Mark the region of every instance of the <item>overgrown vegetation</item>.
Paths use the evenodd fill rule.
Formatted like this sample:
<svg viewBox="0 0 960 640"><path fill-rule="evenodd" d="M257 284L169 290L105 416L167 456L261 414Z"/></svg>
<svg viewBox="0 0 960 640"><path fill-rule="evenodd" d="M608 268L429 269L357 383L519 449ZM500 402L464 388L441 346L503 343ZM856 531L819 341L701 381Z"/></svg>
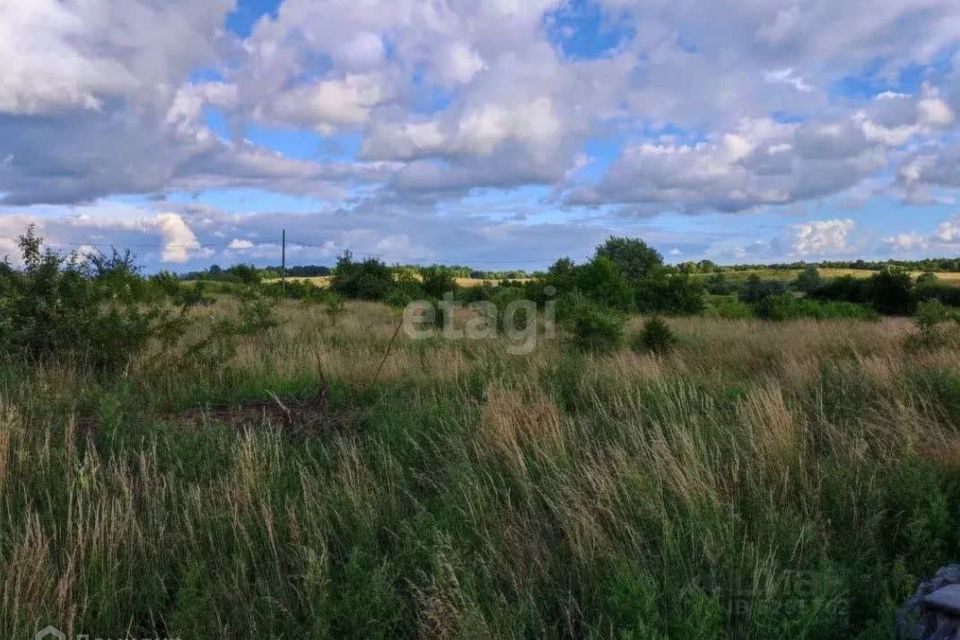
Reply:
<svg viewBox="0 0 960 640"><path fill-rule="evenodd" d="M26 234L22 268L0 267L0 336L0 638L22 638L52 623L72 637L474 638L886 638L891 634L894 607L960 548L960 349L960 330L948 305L922 301L916 319L880 317L870 302L807 298L796 287L747 302L724 293L706 309L713 316L635 317L645 287L665 280L672 306L685 287L668 268L622 256L635 245L619 243L584 266L562 261L539 281L453 289L456 300L492 302L499 315L518 299L555 304L562 328L523 357L510 352L508 338L413 340L396 331L398 311L380 302L397 291L445 295L451 272L398 273L390 267L349 265L336 294L314 292L312 285L245 282L186 284L167 274L145 279L127 254L86 261L45 251L34 234ZM97 349L121 351L108 333L146 327L120 359L94 365ZM468 309L452 318L461 326L472 319Z"/></svg>

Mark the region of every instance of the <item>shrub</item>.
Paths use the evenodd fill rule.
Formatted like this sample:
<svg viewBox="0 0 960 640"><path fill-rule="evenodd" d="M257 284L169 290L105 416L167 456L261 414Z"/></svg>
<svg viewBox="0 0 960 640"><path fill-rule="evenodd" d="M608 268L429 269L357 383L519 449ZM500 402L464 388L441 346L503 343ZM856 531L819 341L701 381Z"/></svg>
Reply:
<svg viewBox="0 0 960 640"><path fill-rule="evenodd" d="M634 351L644 351L656 353L663 353L670 350L676 344L677 340L667 323L659 317L655 316L645 321L642 330L633 338L631 346Z"/></svg>
<svg viewBox="0 0 960 640"><path fill-rule="evenodd" d="M505 327L506 312L510 305L523 300L527 299L525 289L521 287L499 287L489 300L496 306L497 312L497 319L498 329L502 331L508 329L516 329L524 327L528 321L527 315L524 309L519 309L513 316L514 327Z"/></svg>
<svg viewBox="0 0 960 640"><path fill-rule="evenodd" d="M738 295L741 301L754 304L762 301L769 297L780 296L787 292L787 287L782 281L776 280L762 280L757 274L751 274L740 290Z"/></svg>
<svg viewBox="0 0 960 640"><path fill-rule="evenodd" d="M751 306L739 300L723 300L707 310L709 316L727 319L746 319L754 317L754 312Z"/></svg>
<svg viewBox="0 0 960 640"><path fill-rule="evenodd" d="M950 319L952 315L946 306L938 300L930 299L919 304L916 318L916 322L920 335L910 336L911 342L914 346L925 347L929 348L942 344L944 338L941 329L941 325Z"/></svg>
<svg viewBox="0 0 960 640"><path fill-rule="evenodd" d="M646 278L653 276L663 268L663 257L655 250L639 239L620 237L611 237L602 245L597 248L595 258L604 258L612 262L623 275L631 284L636 285Z"/></svg>
<svg viewBox="0 0 960 640"><path fill-rule="evenodd" d="M255 335L278 325L274 312L274 306L269 299L259 293L249 293L241 298L241 304L238 312L237 335Z"/></svg>
<svg viewBox="0 0 960 640"><path fill-rule="evenodd" d="M18 354L37 359L72 358L100 371L112 371L120 368L155 336L175 337L181 324L180 319L171 319L167 310L156 304L138 302L139 294L149 288L140 276L129 255L100 260L85 266L75 254L64 256L49 249L44 250L42 241L31 226L18 242L24 263L24 271L16 271L6 266L0 274L0 354L7 356Z"/></svg>
<svg viewBox="0 0 960 640"><path fill-rule="evenodd" d="M868 279L866 287L868 300L880 312L889 315L912 315L916 309L917 303L914 295L912 278L908 272L899 268L887 268L875 274Z"/></svg>
<svg viewBox="0 0 960 640"><path fill-rule="evenodd" d="M934 282L928 280L922 283L919 279L915 290L915 294L918 301L930 300L935 299L946 305L956 307L960 307L960 287Z"/></svg>
<svg viewBox="0 0 960 640"><path fill-rule="evenodd" d="M622 345L624 334L625 318L620 314L593 304L584 304L579 307L573 320L574 343L581 349L586 351L605 352L616 350Z"/></svg>
<svg viewBox="0 0 960 640"><path fill-rule="evenodd" d="M370 300L384 300L395 284L391 269L385 264L373 258L368 259L362 262L354 262L350 252L345 252L338 260L331 286L334 292L347 298L356 298Z"/></svg>
<svg viewBox="0 0 960 640"><path fill-rule="evenodd" d="M702 313L705 307L704 296L704 287L701 282L685 273L668 274L662 273L645 279L640 283L636 296L636 305L639 311L646 313L663 313L675 315L693 315Z"/></svg>
<svg viewBox="0 0 960 640"><path fill-rule="evenodd" d="M575 275L576 288L591 300L602 306L626 312L634 309L634 291L629 281L614 261L604 255L599 255L590 262L576 268Z"/></svg>
<svg viewBox="0 0 960 640"><path fill-rule="evenodd" d="M259 271L254 265L239 264L233 266L226 270L226 274L233 279L240 283L255 286L260 284L261 280L261 275Z"/></svg>
<svg viewBox="0 0 960 640"><path fill-rule="evenodd" d="M863 305L845 302L822 302L807 298L797 298L790 294L783 294L766 298L754 306L757 317L777 321L784 321L802 318L829 319L843 319L876 320L878 316L876 311Z"/></svg>
<svg viewBox="0 0 960 640"><path fill-rule="evenodd" d="M808 293L816 289L822 285L823 281L818 268L814 265L809 265L799 274L793 284L793 286L796 290L804 293Z"/></svg>
<svg viewBox="0 0 960 640"><path fill-rule="evenodd" d="M422 279L422 289L428 296L433 298L442 299L445 294L452 292L456 289L456 282L450 270L441 266L432 266L420 269L420 275Z"/></svg>
<svg viewBox="0 0 960 640"><path fill-rule="evenodd" d="M843 276L822 282L820 286L808 292L808 296L821 300L843 301L857 303L864 303L868 301L866 281L849 276Z"/></svg>
<svg viewBox="0 0 960 640"><path fill-rule="evenodd" d="M729 295L735 292L737 288L736 285L729 280L724 273L719 272L711 275L706 279L705 288L707 292L713 295Z"/></svg>

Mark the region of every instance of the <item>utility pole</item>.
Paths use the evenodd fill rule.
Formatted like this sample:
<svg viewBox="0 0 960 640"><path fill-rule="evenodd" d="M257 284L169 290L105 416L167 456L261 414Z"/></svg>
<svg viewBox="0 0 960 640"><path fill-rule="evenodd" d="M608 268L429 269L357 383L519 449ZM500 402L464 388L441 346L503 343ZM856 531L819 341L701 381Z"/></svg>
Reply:
<svg viewBox="0 0 960 640"><path fill-rule="evenodd" d="M286 233L284 228L282 231L282 254L281 277L281 287L282 295L285 295L286 269Z"/></svg>

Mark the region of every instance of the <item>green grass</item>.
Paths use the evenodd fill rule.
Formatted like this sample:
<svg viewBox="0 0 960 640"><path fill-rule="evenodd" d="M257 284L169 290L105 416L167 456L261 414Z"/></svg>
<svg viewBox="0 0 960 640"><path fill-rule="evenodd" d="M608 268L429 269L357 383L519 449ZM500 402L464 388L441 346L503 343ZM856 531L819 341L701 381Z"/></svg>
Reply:
<svg viewBox="0 0 960 640"><path fill-rule="evenodd" d="M380 305L351 303L339 320L316 306L283 303L281 327L241 339L234 355L212 366L170 353L159 367L156 353L145 355L120 378L98 379L68 367L6 364L0 375L0 638L28 638L46 624L103 637L426 638L887 638L894 608L925 578L960 552L960 421L957 375L960 341L952 332L936 351L909 351L907 321L806 320L776 323L748 319L698 318L669 320L677 346L666 356L634 354L627 348L598 356L571 348L568 336L542 341L530 356L511 356L502 341L401 340L376 376L397 320L396 312ZM288 403L309 398L318 383L318 364L330 386L322 429L296 435L272 414L250 421L184 419L190 407L279 397ZM233 307L221 300L203 315L231 314Z"/></svg>

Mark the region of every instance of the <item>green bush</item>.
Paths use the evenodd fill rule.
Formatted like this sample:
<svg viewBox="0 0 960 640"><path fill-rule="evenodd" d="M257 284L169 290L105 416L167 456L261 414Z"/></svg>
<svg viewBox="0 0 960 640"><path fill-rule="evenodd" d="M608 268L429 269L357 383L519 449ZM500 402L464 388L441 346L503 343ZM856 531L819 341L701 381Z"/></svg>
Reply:
<svg viewBox="0 0 960 640"><path fill-rule="evenodd" d="M634 306L634 291L628 279L620 270L616 263L604 256L599 255L590 262L576 268L575 278L576 286L584 295L599 305L625 312L633 310Z"/></svg>
<svg viewBox="0 0 960 640"><path fill-rule="evenodd" d="M954 316L948 308L937 299L924 300L919 304L916 319L919 334L908 337L914 346L930 348L942 344L944 340L941 325L949 320Z"/></svg>
<svg viewBox="0 0 960 640"><path fill-rule="evenodd" d="M876 320L878 316L877 312L867 306L846 302L822 302L808 298L798 298L790 294L783 294L766 298L754 305L756 315L761 318L777 321L783 321L804 318L827 319L841 319Z"/></svg>
<svg viewBox="0 0 960 640"><path fill-rule="evenodd" d="M155 336L171 338L178 334L182 319L170 317L169 310L155 303L142 302L148 286L135 267L129 254L94 260L85 265L76 254L65 256L43 247L43 242L32 227L18 240L24 266L21 272L6 266L0 272L0 354L8 358L17 355L40 360L55 358L59 360L70 359L100 371L111 371L121 368Z"/></svg>
<svg viewBox="0 0 960 640"><path fill-rule="evenodd" d="M918 306L913 290L913 282L909 272L899 268L889 268L876 273L867 280L866 289L868 298L873 306L883 314L892 315L912 315Z"/></svg>
<svg viewBox="0 0 960 640"><path fill-rule="evenodd" d="M442 299L445 294L452 292L456 289L456 283L452 273L448 268L440 266L423 267L420 271L422 282L421 287L428 297Z"/></svg>
<svg viewBox="0 0 960 640"><path fill-rule="evenodd" d="M738 294L741 301L748 303L758 303L763 301L770 297L781 296L786 293L787 289L786 285L782 281L776 280L763 280L756 274L751 274L741 288Z"/></svg>
<svg viewBox="0 0 960 640"><path fill-rule="evenodd" d="M751 306L739 300L723 300L717 303L713 306L707 309L707 315L727 319L746 319L753 318L755 314Z"/></svg>
<svg viewBox="0 0 960 640"><path fill-rule="evenodd" d="M579 307L573 320L574 343L583 351L607 352L616 350L622 345L624 337L625 318L620 314L593 304L584 304Z"/></svg>
<svg viewBox="0 0 960 640"><path fill-rule="evenodd" d="M355 298L369 300L384 300L395 284L392 270L385 264L373 258L368 259L362 262L355 262L350 252L345 252L338 260L332 281L331 288L334 292L347 298Z"/></svg>
<svg viewBox="0 0 960 640"><path fill-rule="evenodd" d="M636 305L638 310L643 313L664 313L674 315L694 315L702 313L705 309L704 294L705 290L702 282L684 273L669 274L662 273L645 279L639 283L636 298Z"/></svg>
<svg viewBox="0 0 960 640"><path fill-rule="evenodd" d="M662 318L655 316L646 321L641 331L634 336L631 345L634 351L641 352L665 353L674 347L677 340L669 326Z"/></svg>
<svg viewBox="0 0 960 640"><path fill-rule="evenodd" d="M707 292L713 295L729 295L735 293L737 289L736 284L729 280L724 273L719 272L711 275L706 279L705 288Z"/></svg>
<svg viewBox="0 0 960 640"><path fill-rule="evenodd" d="M794 289L804 293L808 293L815 290L823 284L823 280L818 269L815 265L809 265L799 274L793 284Z"/></svg>
<svg viewBox="0 0 960 640"><path fill-rule="evenodd" d="M611 237L602 245L597 247L595 258L603 258L612 262L618 270L632 285L636 286L642 281L659 273L663 266L662 256L654 249L638 238Z"/></svg>

